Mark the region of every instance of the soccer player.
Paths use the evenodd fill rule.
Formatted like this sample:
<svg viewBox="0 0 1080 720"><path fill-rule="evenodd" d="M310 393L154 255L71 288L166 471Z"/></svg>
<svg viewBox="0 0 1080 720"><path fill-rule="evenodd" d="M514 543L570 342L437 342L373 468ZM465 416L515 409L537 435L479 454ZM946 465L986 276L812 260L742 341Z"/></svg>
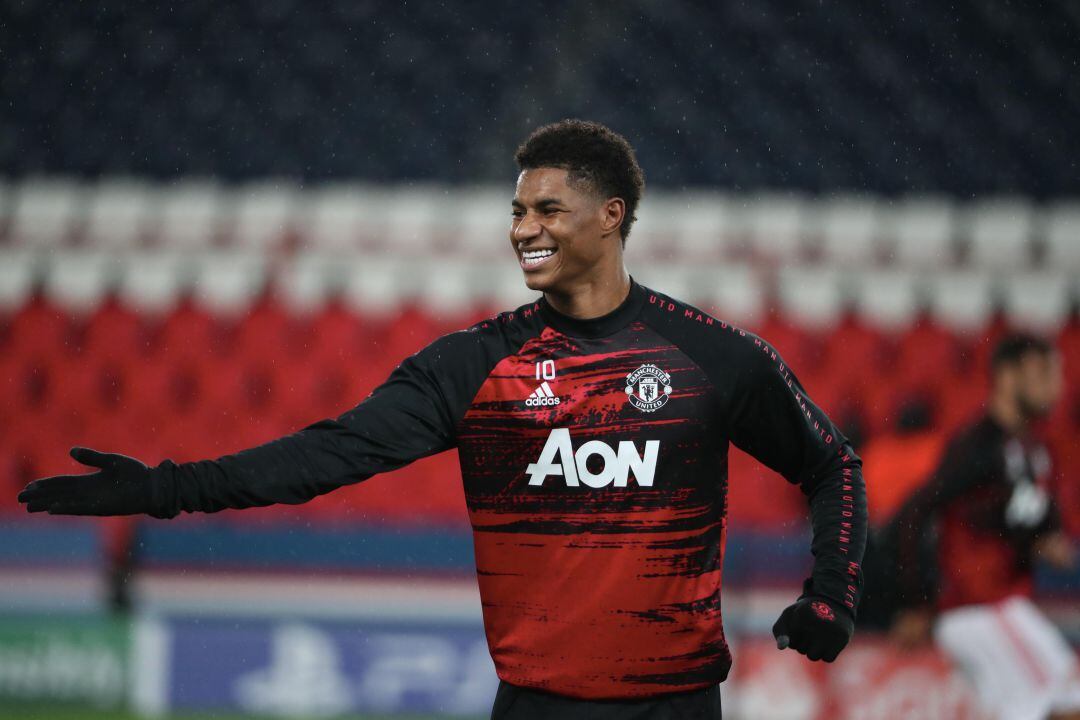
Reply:
<svg viewBox="0 0 1080 720"><path fill-rule="evenodd" d="M929 482L905 502L890 529L899 559L900 601L905 607L894 620L893 637L903 646L912 647L930 640L932 626L935 642L973 684L979 700L991 717L1007 720L1080 719L1080 670L1074 653L1057 630L1030 601L1033 560L1039 556L1062 569L1075 564L1074 549L1059 527L1058 515L1051 495L1053 471L1049 450L1032 432L1032 424L1049 413L1062 391L1061 360L1052 345L1037 337L1023 333L1007 336L996 346L991 360L992 387L985 415L951 438ZM927 545L936 550L937 580L933 580L922 550Z"/></svg>
<svg viewBox="0 0 1080 720"><path fill-rule="evenodd" d="M537 129L517 151L518 175L508 239L529 288L543 294L538 300L442 338L402 362L385 383L355 408L270 443L214 460L149 467L129 457L76 447L71 456L99 472L35 480L18 496L31 512L98 515L144 513L159 517L303 501L456 446L472 528L486 634L500 682L492 718L720 718L720 684L732 663L721 622L721 568L724 551L728 446L732 442L801 487L810 504L813 568L802 594L778 619L773 629L778 643L816 660L832 661L849 641L861 590L867 507L860 460L825 414L808 399L792 371L770 345L752 334L635 282L624 267L623 250L645 182L629 142L600 124L570 119Z"/></svg>

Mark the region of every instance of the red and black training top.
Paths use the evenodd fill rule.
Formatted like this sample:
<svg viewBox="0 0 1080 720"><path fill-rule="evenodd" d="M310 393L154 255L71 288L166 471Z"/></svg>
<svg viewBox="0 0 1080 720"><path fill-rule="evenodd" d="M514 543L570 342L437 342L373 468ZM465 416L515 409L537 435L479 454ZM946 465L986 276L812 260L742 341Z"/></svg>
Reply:
<svg viewBox="0 0 1080 720"><path fill-rule="evenodd" d="M1012 595L1030 595L1033 588L1034 545L1038 539L1061 528L1053 492L1054 470L1050 451L1036 435L1019 436L1006 430L990 416L984 416L954 434L930 480L904 503L888 531L896 536L902 605L913 606L934 604L940 610L999 601Z"/></svg>
<svg viewBox="0 0 1080 720"><path fill-rule="evenodd" d="M862 586L861 563L867 521L861 462L826 415L814 405L776 351L760 338L635 283L623 304L605 317L582 321L559 314L542 299L440 339L402 363L365 401L347 413L259 447L211 461L174 465L167 460L155 504L161 516L302 501L457 446L472 528L486 633L498 675L507 682L579 698L634 698L706 687L725 679L732 661L722 629L720 594L726 523L727 454L730 441L804 489L812 511L814 567L808 593L827 597L854 613Z"/></svg>

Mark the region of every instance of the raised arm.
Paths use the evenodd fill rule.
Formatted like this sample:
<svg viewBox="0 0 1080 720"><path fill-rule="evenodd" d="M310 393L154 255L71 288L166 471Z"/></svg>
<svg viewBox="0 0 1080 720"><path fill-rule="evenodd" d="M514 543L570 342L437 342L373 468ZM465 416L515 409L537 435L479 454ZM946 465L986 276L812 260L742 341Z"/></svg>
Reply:
<svg viewBox="0 0 1080 720"><path fill-rule="evenodd" d="M403 362L365 401L337 418L324 420L266 444L213 460L177 464L167 460L152 468L125 456L78 448L72 451L73 458L100 471L85 475L64 475L32 481L19 495L19 502L26 504L28 511L54 514L105 515L147 514L168 519L182 512L214 512L228 508L258 507L276 503L297 504L381 472L397 469L415 460L454 447L456 415L463 410L469 382L465 374L476 362L478 340L473 332L449 334Z"/></svg>

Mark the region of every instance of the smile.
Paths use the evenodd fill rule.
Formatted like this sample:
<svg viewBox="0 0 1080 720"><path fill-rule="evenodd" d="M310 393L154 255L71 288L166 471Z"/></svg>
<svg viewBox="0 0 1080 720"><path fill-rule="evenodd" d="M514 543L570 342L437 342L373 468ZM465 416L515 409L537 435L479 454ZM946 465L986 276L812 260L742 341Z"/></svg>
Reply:
<svg viewBox="0 0 1080 720"><path fill-rule="evenodd" d="M520 265L525 269L533 269L537 268L546 262L558 251L549 247L548 249L543 249L523 251L521 255Z"/></svg>

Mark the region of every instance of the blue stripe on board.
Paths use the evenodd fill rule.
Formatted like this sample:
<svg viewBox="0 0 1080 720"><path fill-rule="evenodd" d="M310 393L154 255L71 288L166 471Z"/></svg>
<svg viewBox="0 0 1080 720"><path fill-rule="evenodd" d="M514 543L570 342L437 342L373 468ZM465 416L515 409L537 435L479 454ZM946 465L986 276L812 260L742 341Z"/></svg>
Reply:
<svg viewBox="0 0 1080 720"><path fill-rule="evenodd" d="M11 567L33 566L38 568L61 567L89 567L102 566L104 562L104 549L100 524L93 521L48 518L36 519L0 517L0 565Z"/></svg>
<svg viewBox="0 0 1080 720"><path fill-rule="evenodd" d="M471 536L467 531L385 528L317 528L301 525L249 526L212 522L193 524L145 523L139 530L139 560L146 566L192 566L219 569L283 570L300 569L394 572L454 571L471 572L474 566ZM725 583L737 585L768 584L800 582L810 568L809 541L806 536L743 532L729 537L725 568Z"/></svg>
<svg viewBox="0 0 1080 720"><path fill-rule="evenodd" d="M136 538L136 564L145 567L192 567L208 569L270 571L309 570L405 573L472 573L474 565L471 535L467 531L405 527L318 527L288 523L258 526L216 521L194 522L140 522ZM37 569L92 568L105 566L105 551L100 524L95 521L47 518L0 517L0 567L33 567ZM737 588L798 584L810 571L809 534L742 530L729 534L724 567L725 587ZM1080 569L1064 572L1037 566L1036 585L1041 593L1071 596L1080 591Z"/></svg>
<svg viewBox="0 0 1080 720"><path fill-rule="evenodd" d="M314 569L386 572L422 572L471 571L473 564L471 535L458 531L405 528L316 528L298 525L279 525L254 527L210 522L193 525L146 523L139 527L138 561L145 566L197 566L210 568L257 570Z"/></svg>

